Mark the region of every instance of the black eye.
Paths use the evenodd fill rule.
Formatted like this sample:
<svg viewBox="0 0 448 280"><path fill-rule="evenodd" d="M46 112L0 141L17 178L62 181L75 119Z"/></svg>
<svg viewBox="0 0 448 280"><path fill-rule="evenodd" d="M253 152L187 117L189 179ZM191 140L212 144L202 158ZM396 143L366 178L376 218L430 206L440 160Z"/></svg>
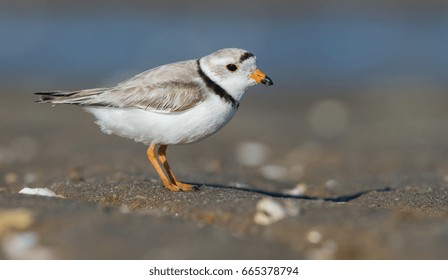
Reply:
<svg viewBox="0 0 448 280"><path fill-rule="evenodd" d="M230 64L226 65L226 67L228 70L233 72L237 70L237 66L234 64Z"/></svg>

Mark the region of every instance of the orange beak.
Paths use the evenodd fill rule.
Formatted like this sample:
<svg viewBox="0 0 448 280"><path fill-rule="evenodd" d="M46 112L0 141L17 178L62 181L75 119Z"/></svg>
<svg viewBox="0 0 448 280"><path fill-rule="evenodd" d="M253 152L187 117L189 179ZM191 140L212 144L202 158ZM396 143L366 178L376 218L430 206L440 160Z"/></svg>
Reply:
<svg viewBox="0 0 448 280"><path fill-rule="evenodd" d="M261 83L267 86L269 86L273 85L273 84L272 80L261 71L258 68L251 73L250 78L254 79L257 83Z"/></svg>

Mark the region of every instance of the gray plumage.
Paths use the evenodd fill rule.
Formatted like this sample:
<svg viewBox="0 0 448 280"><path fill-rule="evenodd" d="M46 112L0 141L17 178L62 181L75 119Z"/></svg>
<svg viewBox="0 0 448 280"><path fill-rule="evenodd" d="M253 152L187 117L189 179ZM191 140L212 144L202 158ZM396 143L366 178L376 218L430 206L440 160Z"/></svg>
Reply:
<svg viewBox="0 0 448 280"><path fill-rule="evenodd" d="M39 92L40 98L39 102L43 103L62 104L73 104L87 106L100 106L120 108L137 108L150 111L173 112L185 111L199 103L205 98L204 85L200 79L190 77L197 77L197 68L195 60L189 60L165 65L146 71L118 84L117 86L109 88L100 88L69 92Z"/></svg>

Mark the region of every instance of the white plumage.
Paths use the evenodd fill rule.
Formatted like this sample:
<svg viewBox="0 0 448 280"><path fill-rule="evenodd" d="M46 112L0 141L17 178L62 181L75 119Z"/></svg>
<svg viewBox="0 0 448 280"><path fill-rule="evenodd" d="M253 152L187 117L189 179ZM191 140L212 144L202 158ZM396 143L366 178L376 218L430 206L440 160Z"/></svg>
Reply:
<svg viewBox="0 0 448 280"><path fill-rule="evenodd" d="M114 134L141 142L147 145L154 144L161 144L170 145L196 142L216 132L222 127L232 118L237 110L231 106L223 106L222 101L217 95L210 95L205 100L191 108L184 111L167 113L165 112L149 111L138 109L92 107L85 109L95 115L97 119L96 123L100 126L102 131L108 134Z"/></svg>

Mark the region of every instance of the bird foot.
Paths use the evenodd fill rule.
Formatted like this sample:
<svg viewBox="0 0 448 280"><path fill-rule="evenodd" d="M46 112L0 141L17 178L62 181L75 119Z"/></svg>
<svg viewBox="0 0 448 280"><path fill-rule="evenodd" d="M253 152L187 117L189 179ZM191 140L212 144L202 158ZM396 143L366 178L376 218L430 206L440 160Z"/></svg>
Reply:
<svg viewBox="0 0 448 280"><path fill-rule="evenodd" d="M171 191L174 192L179 192L181 189L177 186L171 183L164 183L164 187L165 187Z"/></svg>
<svg viewBox="0 0 448 280"><path fill-rule="evenodd" d="M171 191L174 192L184 191L185 192L190 191L194 188L193 187L192 185L179 182L173 183L169 182L171 183L166 182L165 184L164 182L164 186Z"/></svg>
<svg viewBox="0 0 448 280"><path fill-rule="evenodd" d="M176 182L176 186L181 190L187 192L187 191L191 191L193 188L193 186L192 185L179 182Z"/></svg>

